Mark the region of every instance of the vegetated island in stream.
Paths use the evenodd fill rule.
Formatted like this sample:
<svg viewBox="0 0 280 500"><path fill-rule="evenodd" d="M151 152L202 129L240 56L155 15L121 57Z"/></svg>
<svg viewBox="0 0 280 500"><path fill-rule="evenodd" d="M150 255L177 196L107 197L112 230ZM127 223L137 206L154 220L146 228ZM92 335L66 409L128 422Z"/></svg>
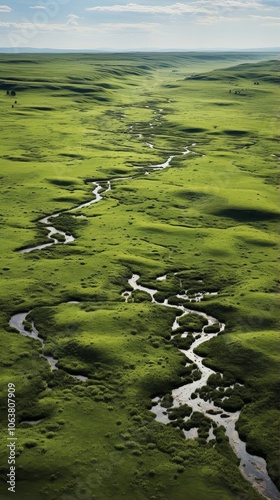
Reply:
<svg viewBox="0 0 280 500"><path fill-rule="evenodd" d="M262 54L217 54L209 59L209 54L138 55L108 56L16 56L10 60L2 55L2 65L10 71L2 82L6 143L3 153L3 200L3 303L1 341L9 349L0 354L5 373L2 392L10 381L17 387L17 495L24 500L32 491L37 498L111 498L150 498L211 498L279 498L277 448L277 381L279 366L276 351L276 226L278 214L274 185L279 158L272 123L274 118L273 101L278 77L276 60L253 62L254 57L270 59ZM2 465L1 492L7 497L7 466ZM19 131L16 150L9 129ZM84 193L91 182L94 188L92 198ZM13 76L20 66L22 77ZM3 464L6 450L0 451Z"/></svg>

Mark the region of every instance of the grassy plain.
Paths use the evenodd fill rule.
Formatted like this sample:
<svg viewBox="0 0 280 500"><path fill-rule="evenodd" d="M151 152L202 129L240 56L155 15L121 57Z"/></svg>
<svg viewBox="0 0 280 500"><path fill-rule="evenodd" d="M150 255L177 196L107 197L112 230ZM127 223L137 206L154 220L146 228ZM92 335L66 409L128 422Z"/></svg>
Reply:
<svg viewBox="0 0 280 500"><path fill-rule="evenodd" d="M238 471L238 464L224 436L214 445L202 438L186 441L178 429L155 422L150 410L152 396L167 394L187 377L184 358L169 340L175 312L149 304L149 297L134 291L134 302L124 303L121 293L129 288L127 281L133 273L141 274L141 283L159 290L158 294L176 302L176 294L184 291L218 291L218 295L192 305L226 322L226 333L199 348L209 365L246 385L247 393L238 426L251 451L266 457L271 476L280 485L276 462L277 420L277 375L279 368L279 340L277 336L277 220L279 213L275 189L279 163L279 145L276 138L277 62L271 61L254 62L252 54L140 54L132 55L33 55L1 56L1 139L1 314L0 348L1 380L1 442L6 442L7 413L6 388L8 382L17 384L17 498L56 499L126 499L187 500L261 498ZM70 245L57 245L39 252L20 254L19 249L46 242L46 229L37 221L45 215L67 210L91 199L92 181L112 181L112 186L100 203L71 214L63 213L55 224L77 237ZM58 370L51 373L37 341L22 337L8 327L11 314L32 310L31 316L46 344L47 351L58 359ZM7 448L1 447L1 496L7 499ZM168 169L143 175L149 166L164 162L170 154L175 156ZM159 282L156 277L176 271L178 276ZM88 375L88 382L77 382L70 373ZM181 155L187 146L198 154ZM21 423L28 420L39 420L35 426ZM16 97L5 94L15 89Z"/></svg>

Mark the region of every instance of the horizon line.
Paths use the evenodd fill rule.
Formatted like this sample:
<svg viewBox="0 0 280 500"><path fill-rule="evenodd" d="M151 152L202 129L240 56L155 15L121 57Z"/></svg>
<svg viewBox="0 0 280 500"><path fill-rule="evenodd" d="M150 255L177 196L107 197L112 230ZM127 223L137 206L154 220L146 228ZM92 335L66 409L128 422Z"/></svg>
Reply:
<svg viewBox="0 0 280 500"><path fill-rule="evenodd" d="M212 52L239 52L252 51L256 52L267 51L280 51L280 47L265 47L227 48L218 47L204 48L193 48L189 49L181 48L148 48L126 49L101 48L91 49L75 49L61 48L39 47L0 47L0 53L10 52L8 53L29 52L43 52L47 53L56 52L81 53L92 52L97 52L116 53L120 52L124 53L155 52Z"/></svg>

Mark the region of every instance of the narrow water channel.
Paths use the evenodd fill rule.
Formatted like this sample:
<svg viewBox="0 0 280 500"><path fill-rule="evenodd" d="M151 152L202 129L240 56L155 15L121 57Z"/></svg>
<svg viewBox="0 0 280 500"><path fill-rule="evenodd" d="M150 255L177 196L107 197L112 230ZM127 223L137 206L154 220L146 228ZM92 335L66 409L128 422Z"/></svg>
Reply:
<svg viewBox="0 0 280 500"><path fill-rule="evenodd" d="M18 331L21 335L37 340L41 343L42 349L42 353L44 357L48 362L52 371L57 370L57 366L58 360L49 355L44 353L45 349L45 344L43 339L39 335L39 333L34 324L34 322L32 322L30 331L25 328L25 324L27 317L31 311L27 312L19 313L12 316L9 322L9 326L13 328ZM81 375L77 375L69 374L74 378L81 381L85 381L89 378Z"/></svg>
<svg viewBox="0 0 280 500"><path fill-rule="evenodd" d="M74 236L63 231L55 228L55 219L59 217L62 213L63 212L59 212L40 219L38 222L44 225L48 231L47 238L49 242L20 250L20 252L24 254L45 249L54 245L61 244L69 244L75 240ZM107 181L91 181L94 188L92 192L94 196L92 199L71 209L64 211L63 213L71 213L88 207L101 201L106 193L112 189L112 182L121 181L133 178L140 174L137 174L132 176L117 178L113 178ZM145 169L144 175L150 174L152 172L162 170L169 167L172 161L176 155L171 155L166 161L160 164L142 167ZM197 154L186 147L184 151L177 156L189 154ZM141 172L141 166L136 168ZM58 240L58 234L60 237Z"/></svg>

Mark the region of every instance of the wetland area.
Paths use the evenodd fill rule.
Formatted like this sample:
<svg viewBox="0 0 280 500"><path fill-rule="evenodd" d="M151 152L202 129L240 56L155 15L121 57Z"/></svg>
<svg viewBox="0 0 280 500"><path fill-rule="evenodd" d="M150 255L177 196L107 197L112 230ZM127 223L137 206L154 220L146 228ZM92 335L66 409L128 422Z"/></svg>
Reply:
<svg viewBox="0 0 280 500"><path fill-rule="evenodd" d="M1 390L1 443L7 442L7 385L13 383L16 389L16 499L82 500L134 499L139 500L243 500L280 499L279 448L279 318L277 296L279 285L278 243L279 213L276 190L280 159L276 107L280 78L278 53L198 53L152 54L43 54L1 55L0 101L4 118L0 124L3 141L1 148L1 319L0 342ZM7 499L7 449L1 446L0 495Z"/></svg>

